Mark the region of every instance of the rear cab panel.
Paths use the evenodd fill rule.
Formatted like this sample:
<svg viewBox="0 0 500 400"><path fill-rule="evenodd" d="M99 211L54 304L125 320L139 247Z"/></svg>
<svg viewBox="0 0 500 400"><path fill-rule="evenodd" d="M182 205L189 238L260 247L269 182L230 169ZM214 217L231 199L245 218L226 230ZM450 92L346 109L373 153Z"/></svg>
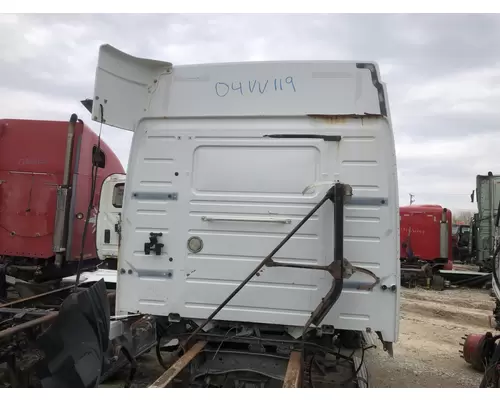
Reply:
<svg viewBox="0 0 500 400"><path fill-rule="evenodd" d="M99 106L103 106L105 123L134 131L124 196L121 245L119 251L117 307L117 313L138 312L160 315L178 314L184 318L205 319L326 193L328 186L319 186L305 195L301 192L312 183L338 180L352 186L354 203L345 207L344 254L352 264L369 269L382 279L371 292L356 289L360 282L370 282L370 277L357 273L344 282L344 290L339 300L323 322L341 329L381 331L385 341L397 341L399 320L399 226L396 165L394 143L384 89L374 65L339 62L309 62L251 63L171 67L171 64L133 58L105 45L100 53L94 98L106 99L106 103L94 101L94 118L100 119ZM331 287L332 279L326 272L279 268L264 268L218 315L216 319L276 324L292 327L302 327L312 311ZM274 257L276 261L325 265L333 261L333 206L327 202ZM150 233L161 233L160 242L164 244L161 255L145 254L144 245L149 242ZM201 238L202 249L188 249L190 238ZM130 81L143 84L146 93L141 92ZM394 292L382 289L382 285L397 287Z"/></svg>

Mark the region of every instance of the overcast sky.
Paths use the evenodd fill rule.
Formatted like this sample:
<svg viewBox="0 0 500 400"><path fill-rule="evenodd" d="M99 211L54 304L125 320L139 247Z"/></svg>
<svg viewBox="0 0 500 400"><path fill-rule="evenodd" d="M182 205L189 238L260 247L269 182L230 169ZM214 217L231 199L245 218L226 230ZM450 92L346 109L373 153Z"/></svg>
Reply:
<svg viewBox="0 0 500 400"><path fill-rule="evenodd" d="M468 196L475 186L475 175L490 172L500 174L500 59L500 15L492 15L234 15L0 15L0 100L1 118L59 119L66 120L74 111L97 132L100 126L90 122L88 113L78 102L93 95L93 83L99 46L106 42L136 56L166 60L176 64L232 61L332 59L376 60L381 68L383 81L387 84L397 148L401 204L408 204L410 192L414 194L417 203L439 203L456 211L476 208ZM103 137L126 166L132 134L104 126Z"/></svg>

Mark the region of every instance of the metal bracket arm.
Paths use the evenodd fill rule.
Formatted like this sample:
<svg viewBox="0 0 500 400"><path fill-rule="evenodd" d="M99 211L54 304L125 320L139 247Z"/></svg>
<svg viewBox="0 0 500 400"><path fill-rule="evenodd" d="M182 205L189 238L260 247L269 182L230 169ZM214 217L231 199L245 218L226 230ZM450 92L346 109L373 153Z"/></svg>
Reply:
<svg viewBox="0 0 500 400"><path fill-rule="evenodd" d="M285 263L278 262L271 260L266 265L266 267L284 267L302 269L306 269L326 271L330 273L334 279L338 280L341 276L341 265L339 261L334 261L330 264L326 266L301 264ZM356 271L370 276L374 279L374 283L360 283L357 289L370 291L380 282L380 278L370 270L352 265L348 260L344 258L344 264L343 279L349 279Z"/></svg>
<svg viewBox="0 0 500 400"><path fill-rule="evenodd" d="M194 330L184 343L186 345L205 327L264 266L272 262L272 258L309 219L321 208L323 204L329 200L334 204L334 257L335 261L332 265L332 275L339 278L333 280L332 288L315 310L306 324L304 328L304 333L311 324L318 325L327 314L339 298L343 288L344 264L343 250L344 228L344 205L346 198L352 197L352 188L348 185L337 182L329 189L320 201L295 227L256 267L226 299L211 313L207 319ZM336 273L339 265L341 273Z"/></svg>

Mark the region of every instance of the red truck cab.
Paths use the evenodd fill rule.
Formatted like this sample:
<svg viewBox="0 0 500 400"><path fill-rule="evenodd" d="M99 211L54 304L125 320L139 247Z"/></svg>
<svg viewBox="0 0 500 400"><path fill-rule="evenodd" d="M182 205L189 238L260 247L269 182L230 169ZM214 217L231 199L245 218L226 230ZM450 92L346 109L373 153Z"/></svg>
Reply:
<svg viewBox="0 0 500 400"><path fill-rule="evenodd" d="M117 157L104 141L99 141L103 156L101 168L98 169L97 182L94 198L90 199L92 176L92 154L98 143L98 136L73 113L71 121L53 121L8 119L0 120L0 263L9 268L8 275L16 276L18 272L27 272L21 276L28 276L32 273L43 281L45 273L51 271L62 276L74 273L67 266L77 264L80 257L83 231L90 201L98 208L101 185L104 179L113 173L125 173ZM97 260L95 241L95 221L97 210L95 207L87 232L83 251L85 260Z"/></svg>
<svg viewBox="0 0 500 400"><path fill-rule="evenodd" d="M452 214L450 210L439 205L412 205L400 207L400 243L401 247L400 251L402 262L411 259L416 259L434 264L439 268L449 270L453 269L452 238Z"/></svg>

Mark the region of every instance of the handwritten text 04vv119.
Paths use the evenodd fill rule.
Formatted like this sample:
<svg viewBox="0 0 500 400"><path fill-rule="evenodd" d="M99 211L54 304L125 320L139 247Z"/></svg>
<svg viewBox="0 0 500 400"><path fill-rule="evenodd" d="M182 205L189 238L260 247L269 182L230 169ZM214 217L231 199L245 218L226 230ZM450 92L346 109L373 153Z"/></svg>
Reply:
<svg viewBox="0 0 500 400"><path fill-rule="evenodd" d="M296 92L296 89L293 77L289 76L285 78L275 78L272 80L264 80L266 81L255 80L241 81L228 83L224 82L217 82L215 85L215 92L217 96L224 97L231 93L238 94L242 96L256 94L264 95L264 94L272 92L279 92L283 91Z"/></svg>

